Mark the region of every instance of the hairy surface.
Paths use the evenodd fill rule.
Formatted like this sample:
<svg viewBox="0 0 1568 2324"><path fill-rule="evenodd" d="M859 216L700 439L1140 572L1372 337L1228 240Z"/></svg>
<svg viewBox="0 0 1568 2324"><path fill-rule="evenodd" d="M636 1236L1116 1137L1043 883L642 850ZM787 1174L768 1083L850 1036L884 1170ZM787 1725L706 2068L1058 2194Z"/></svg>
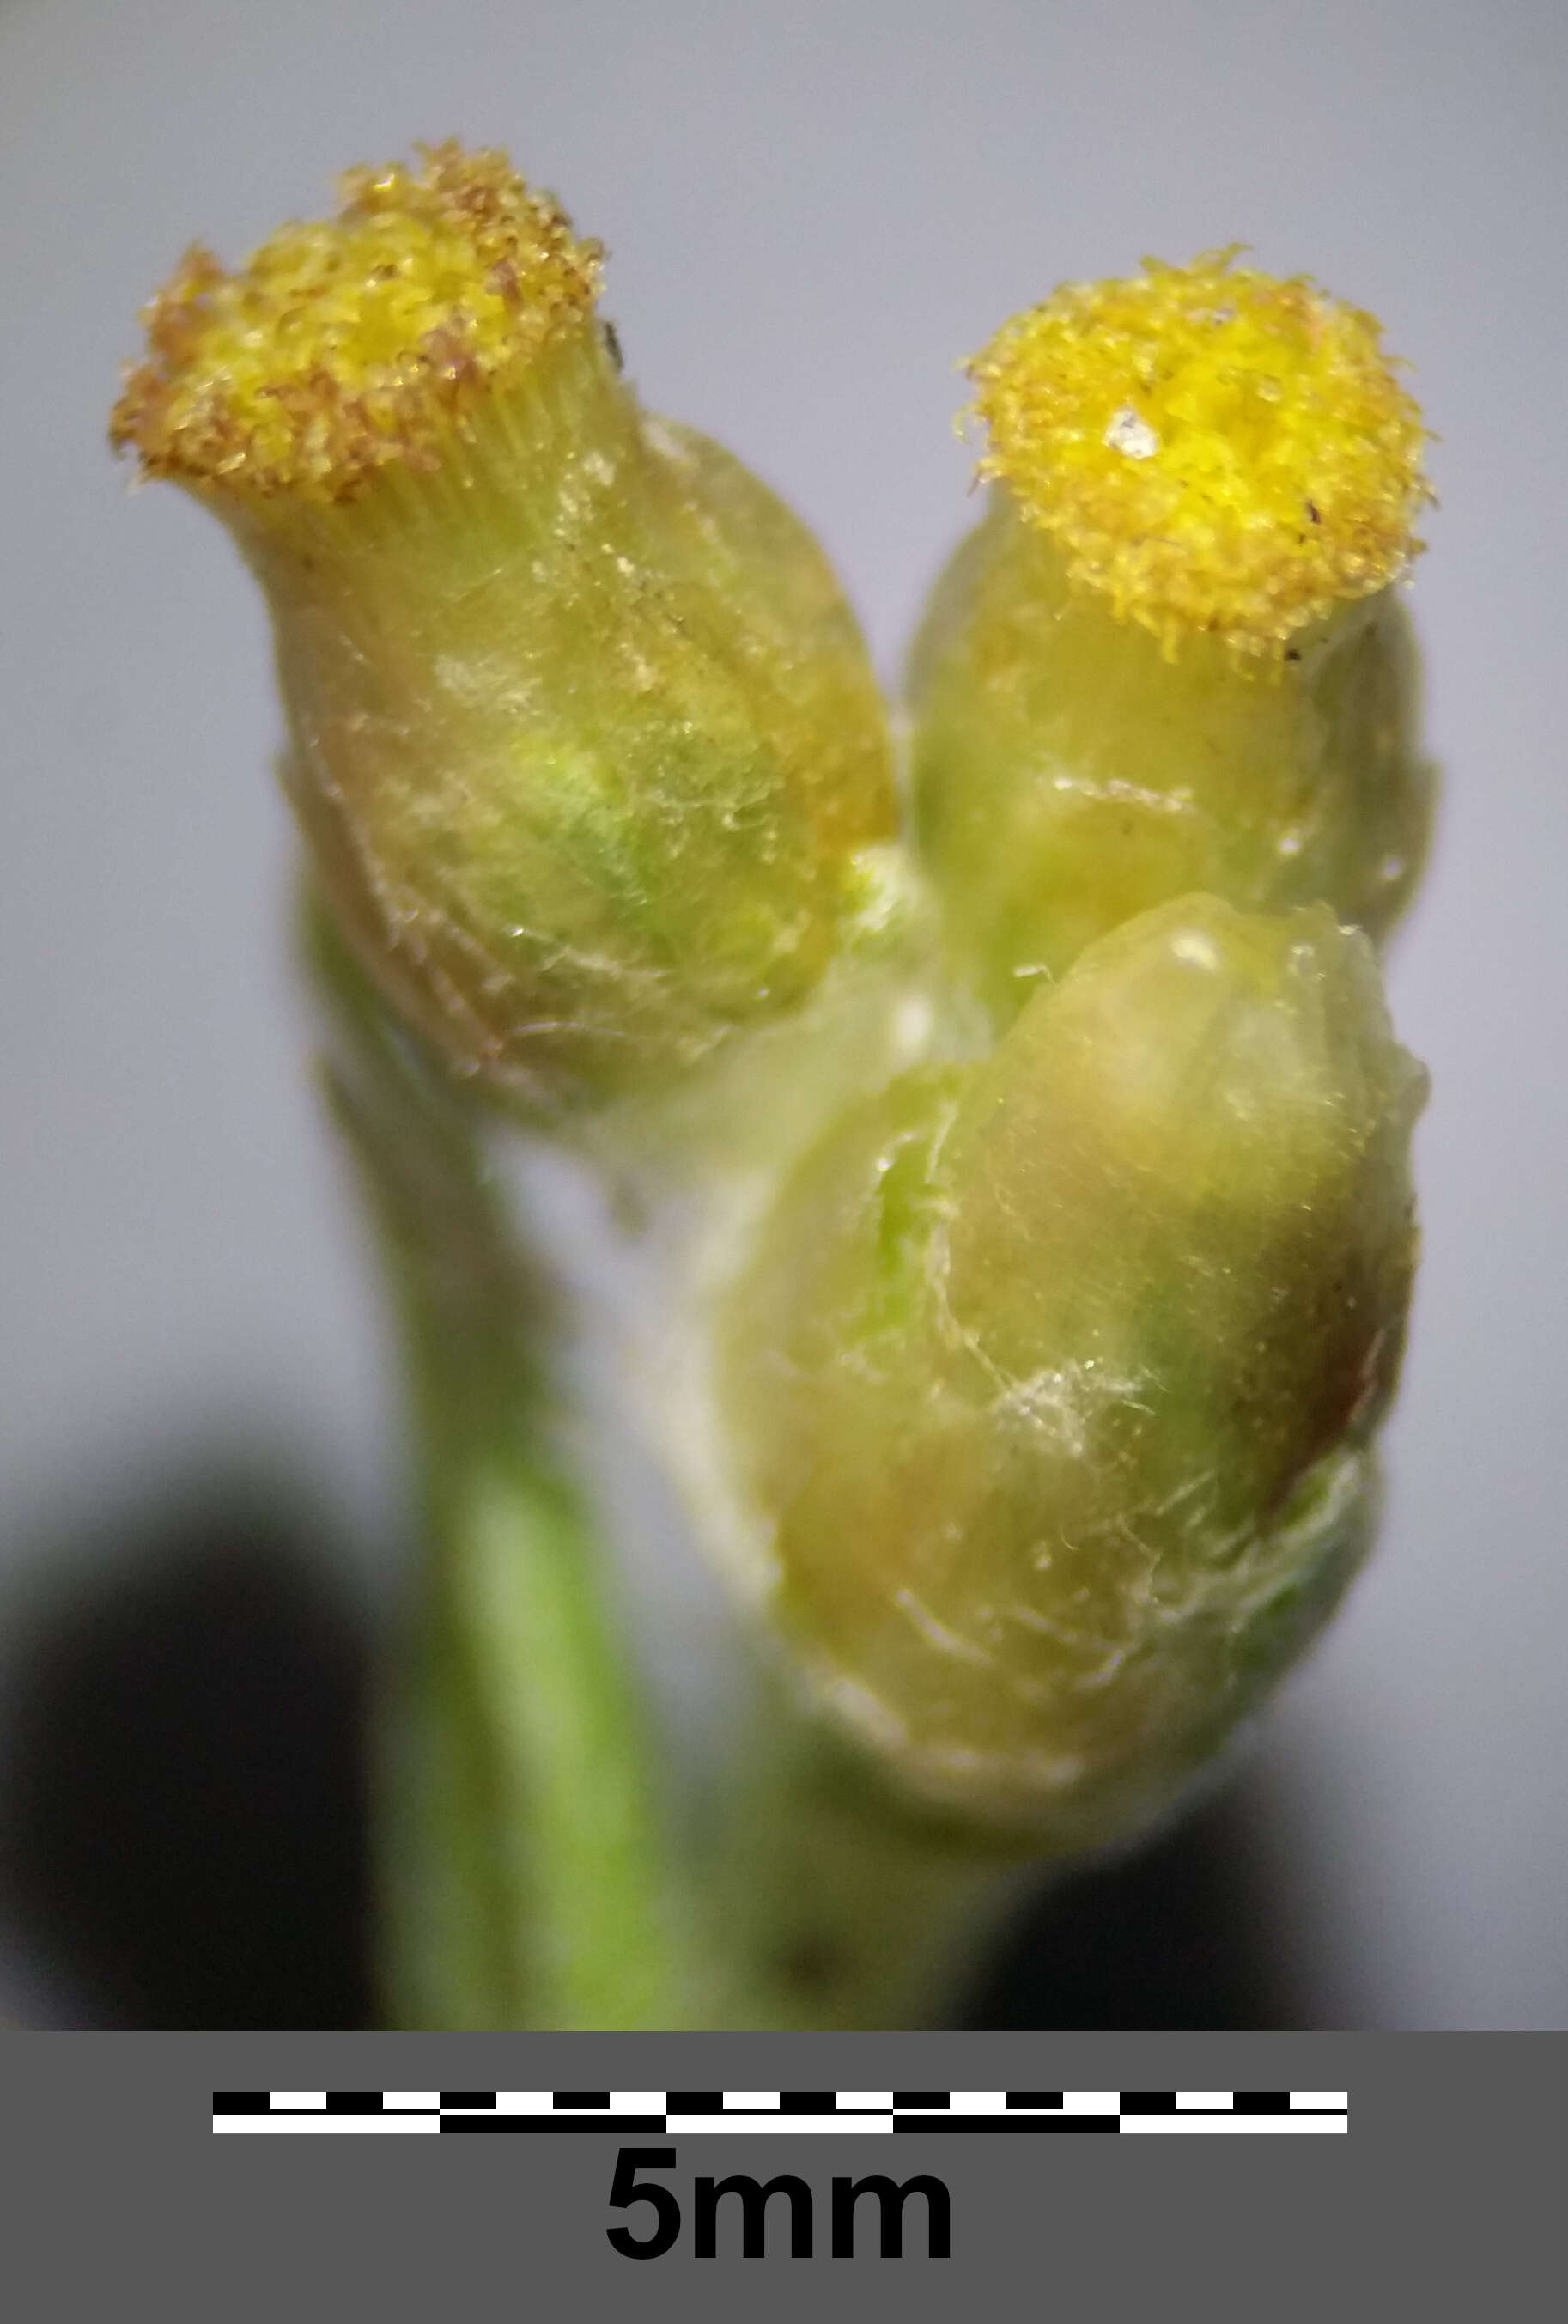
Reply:
<svg viewBox="0 0 1568 2324"><path fill-rule="evenodd" d="M1377 1492L1370 1439L1394 1388L1415 1255L1407 1147L1425 1079L1391 1038L1370 947L1323 908L1252 917L1192 896L1135 918L1090 948L981 1063L909 1074L830 1132L784 1191L728 1312L724 1376L743 1479L771 1530L779 1616L811 1665L823 1700L929 1796L1031 1830L1045 1848L1094 1846L1160 1813L1322 1626L1367 1545Z"/></svg>

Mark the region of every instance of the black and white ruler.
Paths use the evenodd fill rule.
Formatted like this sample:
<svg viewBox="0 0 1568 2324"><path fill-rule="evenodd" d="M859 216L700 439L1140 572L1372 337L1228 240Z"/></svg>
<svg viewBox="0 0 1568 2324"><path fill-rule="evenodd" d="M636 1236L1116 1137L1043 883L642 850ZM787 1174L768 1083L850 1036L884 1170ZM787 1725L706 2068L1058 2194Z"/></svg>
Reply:
<svg viewBox="0 0 1568 2324"><path fill-rule="evenodd" d="M1348 2124L1348 2092L1281 2090L1169 2091L910 2090L896 2091L230 2091L213 2094L214 2133L597 2134L621 2136L939 2134L1344 2134Z"/></svg>

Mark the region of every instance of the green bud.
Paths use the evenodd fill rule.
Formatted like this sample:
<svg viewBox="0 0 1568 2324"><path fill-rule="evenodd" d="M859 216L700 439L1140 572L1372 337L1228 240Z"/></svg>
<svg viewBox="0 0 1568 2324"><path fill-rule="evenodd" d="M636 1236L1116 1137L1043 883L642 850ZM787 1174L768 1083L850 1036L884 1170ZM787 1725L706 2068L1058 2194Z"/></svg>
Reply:
<svg viewBox="0 0 1568 2324"><path fill-rule="evenodd" d="M1164 1808L1318 1629L1366 1546L1376 1495L1370 1439L1395 1385L1415 1255L1407 1146L1425 1077L1390 1037L1371 946L1320 907L1275 918L1242 916L1215 899L1187 898L1144 915L1090 947L1059 986L1038 994L986 1062L909 1074L830 1134L785 1190L725 1321L729 1407L743 1482L771 1531L779 1615L828 1702L924 1794L1035 1829L1043 1846L1081 1849L1130 1830Z"/></svg>

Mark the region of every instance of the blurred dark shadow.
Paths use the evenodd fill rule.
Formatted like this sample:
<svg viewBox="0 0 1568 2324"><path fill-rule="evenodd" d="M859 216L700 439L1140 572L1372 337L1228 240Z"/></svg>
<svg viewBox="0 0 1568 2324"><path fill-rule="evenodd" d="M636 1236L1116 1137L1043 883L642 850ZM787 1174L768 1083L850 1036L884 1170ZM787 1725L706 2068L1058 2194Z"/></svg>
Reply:
<svg viewBox="0 0 1568 2324"><path fill-rule="evenodd" d="M229 1474L198 1483L31 1568L68 1577L11 1608L0 1670L0 1900L46 1978L63 1986L88 2024L165 2030L360 2027L369 2022L364 1726L369 1655L366 1625L334 1574L342 1568L320 1520L268 1481Z"/></svg>
<svg viewBox="0 0 1568 2324"><path fill-rule="evenodd" d="M271 1479L230 1473L209 1478L29 1566L45 1578L8 1615L0 1673L0 1910L78 2024L174 2029L358 2028L372 2022L365 1729L373 1648L364 1612L337 1578L344 1567L327 1526ZM1026 1907L974 1984L961 2022L988 2029L1283 2029L1308 2023L1271 1935L1281 1924L1262 1867L1268 1795L1255 1779L1196 1812L1133 1857L1056 1880Z"/></svg>
<svg viewBox="0 0 1568 2324"><path fill-rule="evenodd" d="M1060 1877L1025 1906L973 1988L961 2022L971 2029L1259 2031L1300 2029L1311 2024L1310 2005L1297 1989L1280 1938L1285 1913L1266 1869L1267 1787L1254 1776L1188 1814L1167 1833L1118 1861Z"/></svg>

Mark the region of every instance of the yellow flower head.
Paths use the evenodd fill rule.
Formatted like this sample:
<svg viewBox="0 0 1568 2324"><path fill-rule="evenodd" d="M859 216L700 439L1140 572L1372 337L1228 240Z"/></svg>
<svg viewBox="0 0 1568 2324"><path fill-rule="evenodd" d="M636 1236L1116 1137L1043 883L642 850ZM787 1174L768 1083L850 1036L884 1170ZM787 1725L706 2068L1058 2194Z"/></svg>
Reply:
<svg viewBox="0 0 1568 2324"><path fill-rule="evenodd" d="M1431 497L1421 466L1425 434L1416 405L1400 385L1372 316L1333 300L1305 276L1281 281L1233 263L1240 244L1176 268L1150 259L1134 278L1060 287L1044 304L1011 318L968 368L989 441L980 471L1004 483L1025 519L1055 538L1075 581L1106 592L1118 613L1153 631L1169 653L1192 632L1216 633L1241 656L1271 656L1296 629L1397 579L1421 545L1411 530L1417 510Z"/></svg>
<svg viewBox="0 0 1568 2324"><path fill-rule="evenodd" d="M464 152L454 142L419 149L421 167L357 168L342 176L336 219L283 226L234 274L197 244L144 311L149 356L129 373L111 420L111 442L136 448L143 474L323 501L342 500L388 463L431 468L444 424L498 376L529 364L551 339L584 321L597 297L601 248L573 237L567 218L550 197L528 188L498 151Z"/></svg>

